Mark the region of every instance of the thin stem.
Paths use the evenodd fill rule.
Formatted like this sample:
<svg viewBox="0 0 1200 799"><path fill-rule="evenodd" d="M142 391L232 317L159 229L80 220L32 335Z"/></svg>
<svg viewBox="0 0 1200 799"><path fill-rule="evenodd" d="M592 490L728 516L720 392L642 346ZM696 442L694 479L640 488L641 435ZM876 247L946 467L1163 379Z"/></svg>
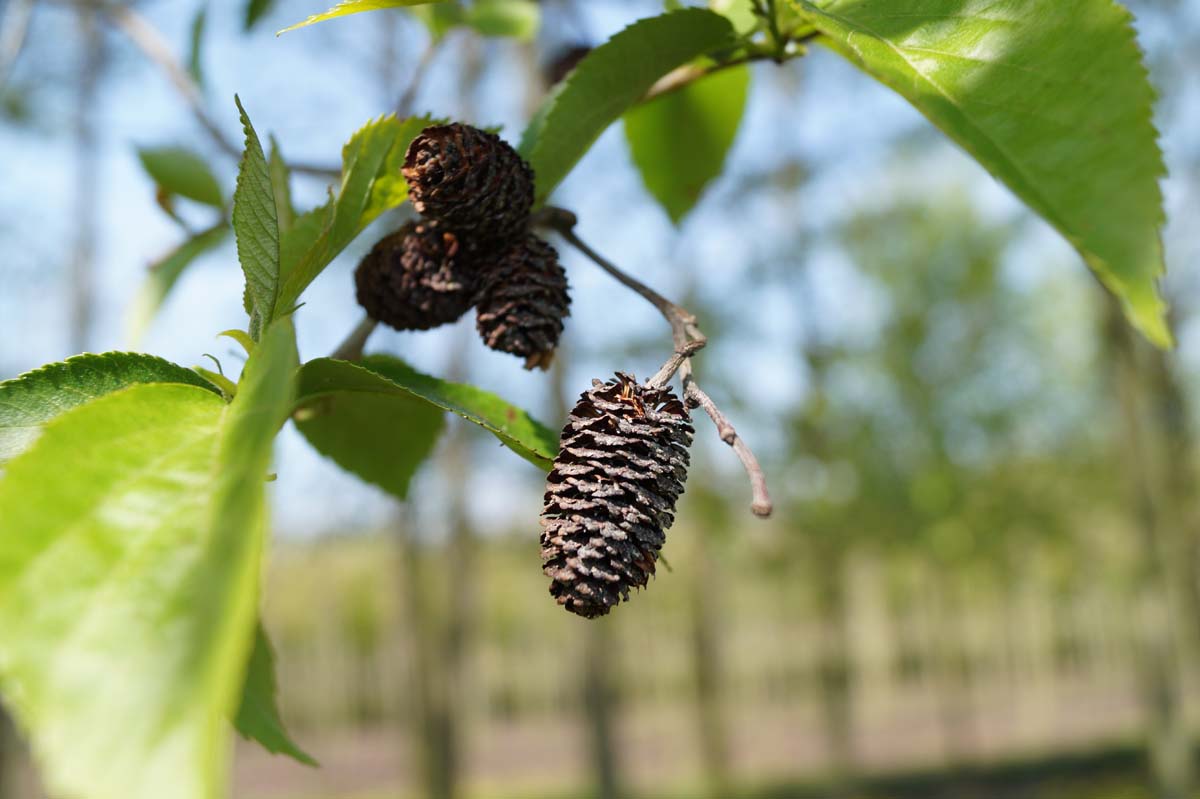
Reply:
<svg viewBox="0 0 1200 799"><path fill-rule="evenodd" d="M337 347L330 357L334 359L352 361L361 360L366 342L378 325L377 321L365 316L341 344Z"/></svg>
<svg viewBox="0 0 1200 799"><path fill-rule="evenodd" d="M535 214L532 224L552 229L611 276L650 302L671 325L674 348L673 353L656 375L646 382L648 387L664 387L678 371L683 386L685 400L691 408L702 407L716 427L721 440L730 446L741 461L750 480L752 491L751 511L763 519L771 514L773 505L768 492L764 473L756 457L712 399L696 384L692 370L691 357L705 346L707 339L698 326L694 315L631 276L597 253L574 233L577 217L568 210L547 206Z"/></svg>
<svg viewBox="0 0 1200 799"><path fill-rule="evenodd" d="M447 37L440 37L431 39L419 59L414 69L411 79L395 105L397 116L406 117L412 114L417 94L424 81L425 76L440 50L441 44Z"/></svg>
<svg viewBox="0 0 1200 799"><path fill-rule="evenodd" d="M726 417L707 394L696 384L692 376L689 362L680 371L686 400L690 406L703 408L717 428L720 439L731 447L742 463L750 481L752 490L751 512L762 518L768 518L773 510L773 504L767 488L765 475L755 455Z"/></svg>

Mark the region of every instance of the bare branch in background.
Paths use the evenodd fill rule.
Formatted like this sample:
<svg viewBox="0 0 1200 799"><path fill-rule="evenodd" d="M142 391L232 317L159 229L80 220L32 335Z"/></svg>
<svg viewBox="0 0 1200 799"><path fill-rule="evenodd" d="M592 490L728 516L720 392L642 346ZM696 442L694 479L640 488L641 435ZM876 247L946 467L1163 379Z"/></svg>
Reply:
<svg viewBox="0 0 1200 799"><path fill-rule="evenodd" d="M732 448L746 470L752 489L752 512L763 519L771 515L773 507L766 484L765 475L755 455L711 398L696 384L692 371L691 357L706 345L707 339L697 325L695 316L617 267L586 244L574 232L576 217L571 211L547 206L536 213L532 223L553 230L611 276L650 302L671 325L674 350L659 372L646 383L650 386L663 387L677 371L683 386L685 400L690 408L702 408L713 422L721 439Z"/></svg>
<svg viewBox="0 0 1200 799"><path fill-rule="evenodd" d="M11 0L0 22L0 87L5 85L12 67L23 48L27 35L34 4L34 0Z"/></svg>

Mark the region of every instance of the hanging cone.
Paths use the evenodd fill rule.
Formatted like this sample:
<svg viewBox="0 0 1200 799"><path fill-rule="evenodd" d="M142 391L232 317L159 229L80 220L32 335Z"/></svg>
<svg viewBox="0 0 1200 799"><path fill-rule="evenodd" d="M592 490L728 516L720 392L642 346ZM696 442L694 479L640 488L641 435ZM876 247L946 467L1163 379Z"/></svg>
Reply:
<svg viewBox="0 0 1200 799"><path fill-rule="evenodd" d="M488 347L524 358L526 368L546 368L550 363L564 326L563 320L569 313L570 301L566 276L553 247L533 234L528 234L519 243L506 252L496 264L487 269L477 301L477 330Z"/></svg>
<svg viewBox="0 0 1200 799"><path fill-rule="evenodd" d="M593 381L593 388L582 395L563 428L560 451L548 476L542 516L541 552L545 574L551 578L550 594L568 611L589 618L607 614L618 602L628 599L630 589L643 587L654 573L656 561L674 517L675 503L684 490L693 430L686 407L670 389L647 389L628 374L619 373L609 382Z"/></svg>
<svg viewBox="0 0 1200 799"><path fill-rule="evenodd" d="M409 186L409 195L415 209L426 218L436 220L484 245L491 241L501 246L516 239L525 231L534 197L533 172L512 147L495 135L465 124L456 123L425 128L412 142L407 150L402 173Z"/></svg>
<svg viewBox="0 0 1200 799"><path fill-rule="evenodd" d="M425 330L455 321L470 309L477 287L477 273L458 237L434 223L408 223L396 232L380 240L362 260L356 270L355 275L358 302L371 317L398 330Z"/></svg>

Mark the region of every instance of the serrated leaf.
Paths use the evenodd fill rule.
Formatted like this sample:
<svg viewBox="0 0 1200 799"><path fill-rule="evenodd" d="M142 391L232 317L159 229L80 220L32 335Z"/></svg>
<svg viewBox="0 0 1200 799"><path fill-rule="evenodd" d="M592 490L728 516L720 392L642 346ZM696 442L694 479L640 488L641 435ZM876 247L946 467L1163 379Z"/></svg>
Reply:
<svg viewBox="0 0 1200 799"><path fill-rule="evenodd" d="M731 42L735 33L726 17L704 9L690 8L642 20L628 27L594 49L579 63L557 91L548 97L523 135L520 149L534 169L537 186L537 202L543 202L609 125L645 96L655 82L674 69Z"/></svg>
<svg viewBox="0 0 1200 799"><path fill-rule="evenodd" d="M247 667L241 702L235 718L235 727L242 736L257 742L272 754L282 754L310 766L318 766L316 760L301 749L290 737L283 724L278 707L274 651L263 627L260 623L256 629L253 647Z"/></svg>
<svg viewBox="0 0 1200 799"><path fill-rule="evenodd" d="M346 362L333 361L323 366L314 366L302 373L305 389L313 387L318 379L324 381L321 396L294 416L296 427L316 450L335 461L346 470L402 499L406 498L409 484L417 469L432 452L444 426L444 414L441 408L399 389L386 378Z"/></svg>
<svg viewBox="0 0 1200 799"><path fill-rule="evenodd" d="M207 20L207 5L203 4L198 10L193 18L190 29L188 59L187 60L189 74L198 87L204 85L202 62L202 46Z"/></svg>
<svg viewBox="0 0 1200 799"><path fill-rule="evenodd" d="M328 397L349 392L368 394L395 395L420 399L442 409L456 414L488 430L516 453L542 469L549 469L557 451L558 435L522 410L491 393L473 386L445 381L418 372L399 359L383 355L371 355L356 363L323 358L308 362L301 368L297 394L299 407L309 408Z"/></svg>
<svg viewBox="0 0 1200 799"><path fill-rule="evenodd" d="M625 114L624 126L633 159L647 188L676 224L697 204L709 182L721 174L726 155L734 140L744 111L750 75L746 65L722 70L632 109Z"/></svg>
<svg viewBox="0 0 1200 799"><path fill-rule="evenodd" d="M224 242L230 230L227 224L223 222L218 225L195 235L184 242L162 259L151 266L128 315L127 335L130 342L135 345L144 334L146 329L185 270L200 256L214 249Z"/></svg>
<svg viewBox="0 0 1200 799"><path fill-rule="evenodd" d="M104 354L85 354L47 365L0 384L0 466L32 446L48 422L60 415L104 395L138 384L153 383L176 383L202 388L220 397L218 389L191 370L154 356L132 353L113 352Z"/></svg>
<svg viewBox="0 0 1200 799"><path fill-rule="evenodd" d="M275 0L248 0L245 7L244 24L244 30L248 31L263 17L272 9L275 4Z"/></svg>
<svg viewBox="0 0 1200 799"><path fill-rule="evenodd" d="M820 4L798 1L830 47L902 95L1070 241L1101 280L1122 301L1128 318L1152 341L1164 347L1171 341L1155 281L1165 271L1159 231L1164 219L1159 179L1166 174L1152 121L1153 91L1140 57L1129 12L1111 0L1021 0L1004 4L979 0L927 0L897 13L896 4L885 0L847 0Z"/></svg>
<svg viewBox="0 0 1200 799"><path fill-rule="evenodd" d="M167 146L138 148L138 155L143 167L157 185L167 192L218 208L223 207L224 201L219 183L205 160L191 151L180 147Z"/></svg>
<svg viewBox="0 0 1200 799"><path fill-rule="evenodd" d="M280 291L280 252L278 219L270 171L260 141L239 99L235 97L245 135L245 149L239 168L232 215L239 259L246 279L246 294L252 306L252 333L257 336L258 331L273 320Z"/></svg>
<svg viewBox="0 0 1200 799"><path fill-rule="evenodd" d="M280 31L276 35L339 17L368 11L417 6L443 2L446 0L344 0L328 11L310 16L301 22L288 27Z"/></svg>
<svg viewBox="0 0 1200 799"><path fill-rule="evenodd" d="M282 241L282 284L279 303L281 309L290 308L297 302L304 290L349 243L382 213L406 201L406 187L398 169L409 143L431 121L425 117L414 117L399 121L392 115L372 121L355 133L343 149L342 181L339 193L324 205L298 217Z"/></svg>

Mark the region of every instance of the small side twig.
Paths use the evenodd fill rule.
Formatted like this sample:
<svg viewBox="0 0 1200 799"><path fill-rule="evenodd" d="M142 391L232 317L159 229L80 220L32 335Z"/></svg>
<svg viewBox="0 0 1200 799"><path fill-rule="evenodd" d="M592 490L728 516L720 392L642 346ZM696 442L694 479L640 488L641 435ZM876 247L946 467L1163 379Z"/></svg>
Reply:
<svg viewBox="0 0 1200 799"><path fill-rule="evenodd" d="M765 475L755 455L715 403L696 383L692 372L691 357L705 346L707 339L698 326L694 315L623 271L592 249L574 233L577 218L568 210L547 206L535 214L532 224L550 228L615 279L641 296L655 307L671 326L674 350L663 366L646 384L652 387L664 387L677 372L680 376L688 408L703 408L716 427L721 440L730 446L741 461L750 480L752 491L751 511L758 517L767 518L774 508L766 485Z"/></svg>
<svg viewBox="0 0 1200 799"><path fill-rule="evenodd" d="M377 326L378 322L366 315L347 337L334 351L330 357L334 359L350 361L356 361L362 358L366 342Z"/></svg>

